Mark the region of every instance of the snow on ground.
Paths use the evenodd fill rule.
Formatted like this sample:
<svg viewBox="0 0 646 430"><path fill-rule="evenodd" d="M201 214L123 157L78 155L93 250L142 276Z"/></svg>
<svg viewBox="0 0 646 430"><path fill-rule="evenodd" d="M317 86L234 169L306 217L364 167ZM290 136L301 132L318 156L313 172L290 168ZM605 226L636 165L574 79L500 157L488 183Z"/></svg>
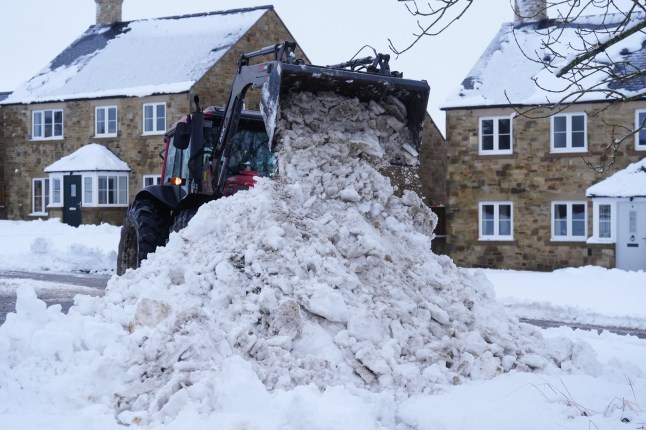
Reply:
<svg viewBox="0 0 646 430"><path fill-rule="evenodd" d="M67 315L39 300L31 285L19 286L16 310L0 328L0 428L53 429L118 429L129 425L150 429L443 429L637 429L646 426L646 341L634 337L566 329L540 330L519 322L502 307L538 302L540 310L569 309L571 313L610 315L617 320L643 318L644 311L624 313L620 301L609 298L632 290L631 301L645 303L644 275L588 267L545 273L459 270L449 259L431 254L427 232L432 217L412 195L399 199L366 160L378 161L374 135L353 129L352 146L334 145L339 136L318 136L319 148L303 145L296 126L283 139L281 184L264 179L253 189L204 206L185 230L176 234L138 269L112 279L103 298L79 296ZM97 271L106 271L106 260L116 248L119 230L109 226L69 228L56 221L0 224L0 235L24 242L19 248L2 250L2 260L25 269L64 271L88 270L60 263L60 254L84 256ZM579 301L588 291L565 293L574 284L572 279L586 279L589 290L598 290L598 300ZM363 115L356 106L342 106L337 113L350 118ZM546 284L562 284L555 295L539 296ZM503 303L494 300L494 289L485 276L491 279ZM353 151L363 152L362 163Z"/></svg>
<svg viewBox="0 0 646 430"><path fill-rule="evenodd" d="M77 228L73 228L61 223L59 219L28 221L14 221L0 220L0 235L3 245L0 249L0 269L5 270L15 270L65 272L83 272L101 274L112 274L115 270L120 228L106 224L98 226L82 225Z"/></svg>

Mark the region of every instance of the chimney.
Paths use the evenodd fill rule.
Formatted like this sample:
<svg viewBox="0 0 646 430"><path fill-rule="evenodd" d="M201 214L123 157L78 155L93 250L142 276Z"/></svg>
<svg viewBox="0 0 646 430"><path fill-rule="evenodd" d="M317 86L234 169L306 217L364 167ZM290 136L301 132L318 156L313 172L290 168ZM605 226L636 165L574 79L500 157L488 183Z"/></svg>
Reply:
<svg viewBox="0 0 646 430"><path fill-rule="evenodd" d="M541 22L547 20L547 4L546 0L514 0L514 12L515 16L514 23L515 26L520 26L531 23Z"/></svg>
<svg viewBox="0 0 646 430"><path fill-rule="evenodd" d="M96 25L110 24L116 22L122 22L122 8L123 0L95 0L96 4Z"/></svg>

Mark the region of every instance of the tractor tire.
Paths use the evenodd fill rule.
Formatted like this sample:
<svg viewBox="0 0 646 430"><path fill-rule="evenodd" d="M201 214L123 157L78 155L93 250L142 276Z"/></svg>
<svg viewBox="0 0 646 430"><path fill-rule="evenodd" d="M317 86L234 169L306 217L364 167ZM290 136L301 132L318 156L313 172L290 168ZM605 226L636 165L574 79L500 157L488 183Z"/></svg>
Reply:
<svg viewBox="0 0 646 430"><path fill-rule="evenodd" d="M176 214L171 224L169 229L169 233L176 232L180 231L187 226L190 221L198 211L198 208L185 208Z"/></svg>
<svg viewBox="0 0 646 430"><path fill-rule="evenodd" d="M145 199L134 200L129 208L122 227L117 260L117 274L122 275L130 268L138 268L143 260L159 246L163 246L166 242L168 230L168 225L170 214L168 209L156 201Z"/></svg>

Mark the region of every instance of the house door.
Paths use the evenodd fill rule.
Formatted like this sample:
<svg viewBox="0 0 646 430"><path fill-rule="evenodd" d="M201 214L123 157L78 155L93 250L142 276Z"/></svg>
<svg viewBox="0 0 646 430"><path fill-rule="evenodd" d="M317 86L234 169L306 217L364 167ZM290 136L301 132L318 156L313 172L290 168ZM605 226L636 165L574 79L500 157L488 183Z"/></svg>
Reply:
<svg viewBox="0 0 646 430"><path fill-rule="evenodd" d="M618 204L617 213L618 224L617 225L616 264L617 268L625 270L646 270L646 202L626 202Z"/></svg>
<svg viewBox="0 0 646 430"><path fill-rule="evenodd" d="M63 222L74 227L78 227L81 223L81 175L69 175L64 177L63 184L64 193L63 198Z"/></svg>

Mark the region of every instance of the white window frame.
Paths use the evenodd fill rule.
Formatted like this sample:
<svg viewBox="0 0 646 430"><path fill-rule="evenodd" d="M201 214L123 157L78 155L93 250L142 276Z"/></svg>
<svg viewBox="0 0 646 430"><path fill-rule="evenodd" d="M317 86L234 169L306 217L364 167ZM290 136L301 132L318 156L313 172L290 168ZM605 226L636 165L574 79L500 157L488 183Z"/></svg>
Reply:
<svg viewBox="0 0 646 430"><path fill-rule="evenodd" d="M551 241L583 242L587 241L588 235L588 221L587 216L588 214L587 201L552 201L551 204L550 218L551 222ZM584 209L584 215L583 219L584 223L583 235L573 236L573 205L583 205ZM556 232L557 231L556 226L555 207L558 205L564 205L567 207L566 212L566 235L557 235Z"/></svg>
<svg viewBox="0 0 646 430"><path fill-rule="evenodd" d="M571 113L561 113L551 116L550 145L550 151L553 153L576 153L587 152L588 148L587 116L586 112L573 112ZM573 138L572 119L577 116L582 116L584 123L583 127L584 139L583 147L573 147L572 144ZM555 119L564 117L566 120L566 146L563 148L555 148Z"/></svg>
<svg viewBox="0 0 646 430"><path fill-rule="evenodd" d="M479 155L504 155L513 153L513 116L488 116L479 118ZM489 150L483 148L484 144L483 123L485 121L493 121L493 149ZM500 134L499 132L501 120L509 120L509 149L500 149Z"/></svg>
<svg viewBox="0 0 646 430"><path fill-rule="evenodd" d="M167 108L165 102L160 102L156 103L147 103L143 104L142 115L142 125L143 135L154 135L161 134L165 133L166 129ZM164 107L164 124L163 129L159 128L157 123L160 118L157 114L157 109L160 105ZM146 107L152 107L152 129L147 129L146 124L147 119L146 114Z"/></svg>
<svg viewBox="0 0 646 430"><path fill-rule="evenodd" d="M32 111L32 140L59 140L64 138L64 114L63 109L41 109ZM51 112L51 136L46 136L45 130L46 126L45 121L46 112ZM60 134L56 134L56 124L55 119L56 113L60 113L61 117L60 126ZM40 118L38 122L39 127L37 127L37 117Z"/></svg>
<svg viewBox="0 0 646 430"><path fill-rule="evenodd" d="M143 175L142 181L143 187L145 187L151 185L160 185L161 183L161 175L159 174L146 174L148 175ZM145 183L150 182L148 185Z"/></svg>
<svg viewBox="0 0 646 430"><path fill-rule="evenodd" d="M599 198L595 198L593 201L593 236L588 241L588 243L616 243L616 201L614 200ZM606 237L601 237L601 221L600 216L601 210L600 206L610 206L610 236Z"/></svg>
<svg viewBox="0 0 646 430"><path fill-rule="evenodd" d="M47 208L49 204L49 178L32 178L31 193L31 211L30 215L39 216L48 215ZM37 182L41 184L40 205L43 211L36 211L36 205L37 199L35 191Z"/></svg>
<svg viewBox="0 0 646 430"><path fill-rule="evenodd" d="M127 207L129 199L129 174L126 172L98 172L94 173L84 174L82 180L82 191L83 207ZM116 193L117 191L116 202L110 203L101 203L100 200L101 197L99 187L100 179L103 177L117 178ZM119 184L121 181L125 181L125 187L122 194L119 191Z"/></svg>
<svg viewBox="0 0 646 430"><path fill-rule="evenodd" d="M104 106L95 106L95 137L116 137L118 133L118 109L116 105L108 105ZM111 122L109 118L109 112L114 109L114 131L112 132L109 131ZM99 113L101 110L103 113L103 124L105 132L100 134L99 129L100 122L99 119Z"/></svg>
<svg viewBox="0 0 646 430"><path fill-rule="evenodd" d="M63 174L50 174L49 177L50 184L49 188L50 192L49 201L49 207L63 207Z"/></svg>
<svg viewBox="0 0 646 430"><path fill-rule="evenodd" d="M643 129L635 132L635 151L646 151L646 124ZM646 109L639 109L635 111L635 130L637 130L643 125L641 124L645 122L643 117L640 121L640 115L643 115L646 119ZM640 145L640 137L642 137L644 143Z"/></svg>
<svg viewBox="0 0 646 430"><path fill-rule="evenodd" d="M512 201L483 201L479 203L478 217L479 239L481 241L514 241L514 206ZM494 206L494 233L490 235L484 233L483 224L483 206ZM500 234L500 206L510 206L510 234L508 235Z"/></svg>

